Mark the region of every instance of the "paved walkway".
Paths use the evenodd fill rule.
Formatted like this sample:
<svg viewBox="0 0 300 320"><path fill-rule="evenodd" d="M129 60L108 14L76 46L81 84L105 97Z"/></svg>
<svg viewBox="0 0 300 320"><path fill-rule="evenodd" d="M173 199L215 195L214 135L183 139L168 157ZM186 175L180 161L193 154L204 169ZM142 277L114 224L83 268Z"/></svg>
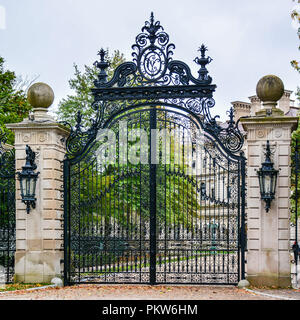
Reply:
<svg viewBox="0 0 300 320"><path fill-rule="evenodd" d="M192 286L178 285L168 286L128 285L85 285L83 284L70 287L58 288L52 288L30 291L21 290L23 291L4 293L0 294L0 300L283 300L287 299L294 300L300 300L300 290L291 289L269 290L251 288L256 292L243 290L233 286Z"/></svg>

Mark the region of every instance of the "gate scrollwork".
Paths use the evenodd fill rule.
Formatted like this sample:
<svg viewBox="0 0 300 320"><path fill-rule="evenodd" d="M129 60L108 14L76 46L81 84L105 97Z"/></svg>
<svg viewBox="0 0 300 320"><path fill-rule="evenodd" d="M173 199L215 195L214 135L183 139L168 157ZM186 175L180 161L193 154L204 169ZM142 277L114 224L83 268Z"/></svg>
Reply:
<svg viewBox="0 0 300 320"><path fill-rule="evenodd" d="M71 134L67 142L68 157L73 157L79 154L84 148L84 143L88 143L95 135L97 130L102 127L107 117L118 113L129 106L134 107L140 105L142 100L144 105L149 104L163 105L167 102L175 107L181 107L199 116L205 130L215 137L220 139L225 149L233 153L240 151L245 141L237 123L233 121L233 108L229 112L228 126L221 126L217 120L218 115L212 116L211 111L215 105L213 96L216 86L211 84L212 80L206 67L213 59L206 55L207 47L203 45L199 48L200 56L195 58L194 62L200 66L198 78L193 77L189 66L182 61L172 60L173 52L175 45L169 42L169 36L164 30L159 21L155 21L153 13L151 13L150 21L146 21L141 33L137 35L136 42L132 47L133 62L124 62L115 69L112 79L108 80L106 70L109 65L105 58L106 53L102 48L99 52L100 61L96 61L95 65L99 70L98 79L94 81L95 86L92 90L94 101L92 107L97 113L96 118L91 120L91 126L85 130L81 127L81 118L77 115L77 125L71 129Z"/></svg>
<svg viewBox="0 0 300 320"><path fill-rule="evenodd" d="M218 115L211 114L216 102L212 96L216 88L206 67L213 59L207 55L207 47L203 44L199 49L201 55L193 60L199 66L198 77L193 76L190 68L186 63L173 59L174 45L160 23L151 12L150 20L145 22L132 47L133 62L120 63L109 80L107 72L108 63L104 49L99 50L100 60L94 63L99 70L98 77L94 82L95 87L91 90L94 97L92 108L97 113L90 126L83 125L82 114L78 112L75 126L70 128L70 134L66 141L67 154L64 163L65 259L65 283L93 282L112 283L236 283L243 277L244 245L241 241L240 228L244 225L245 205L245 157L238 153L243 147L244 138L238 123L234 121L234 109L230 109L228 122L220 123ZM102 146L106 144L96 138L101 129L109 128L114 134L114 162L107 164L102 161ZM139 163L128 162L128 156L132 156L135 152L127 148L134 140L122 140L132 132L143 132L145 140L139 135ZM191 138L192 143L191 152L199 157L190 165L186 166L185 137ZM150 161L152 149L161 158L169 153L171 160L163 163ZM127 133L121 133L119 123L126 119ZM158 132L164 132L156 146L151 142ZM141 162L142 146L150 151ZM198 170L194 175L189 175L193 169ZM121 146L126 148L123 154ZM175 142L178 137L181 143Z"/></svg>
<svg viewBox="0 0 300 320"><path fill-rule="evenodd" d="M16 247L16 236L15 191L15 149L8 145L6 145L7 139L6 133L0 128L0 266L4 268L5 283L9 283L13 282L14 270L14 258Z"/></svg>

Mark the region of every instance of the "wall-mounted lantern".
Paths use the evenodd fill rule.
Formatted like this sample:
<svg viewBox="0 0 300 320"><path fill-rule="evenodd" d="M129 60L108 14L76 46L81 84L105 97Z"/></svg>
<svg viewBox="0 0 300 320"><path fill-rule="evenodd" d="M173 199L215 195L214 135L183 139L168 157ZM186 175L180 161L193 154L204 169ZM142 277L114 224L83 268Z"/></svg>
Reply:
<svg viewBox="0 0 300 320"><path fill-rule="evenodd" d="M265 161L263 162L261 167L258 171L257 173L259 178L259 185L260 189L261 199L265 201L266 205L265 208L266 212L268 212L270 208L271 202L275 197L275 196L277 177L279 171L274 169L274 165L272 161L271 160L271 153L269 139L267 142L265 155L266 155Z"/></svg>
<svg viewBox="0 0 300 320"><path fill-rule="evenodd" d="M30 207L35 208L36 199L35 196L36 184L39 173L40 172L33 172L35 171L37 167L35 163L35 154L30 147L31 146L26 145L26 161L25 166L22 167L22 171L21 172L17 172L18 176L18 180L20 181L20 187L22 202L26 204L26 207L27 215L30 211Z"/></svg>

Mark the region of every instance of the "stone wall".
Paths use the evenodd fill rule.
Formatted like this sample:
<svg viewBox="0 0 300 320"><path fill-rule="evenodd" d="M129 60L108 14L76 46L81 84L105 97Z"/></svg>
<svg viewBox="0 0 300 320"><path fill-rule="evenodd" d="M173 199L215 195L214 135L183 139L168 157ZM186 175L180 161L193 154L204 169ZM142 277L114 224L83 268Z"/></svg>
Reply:
<svg viewBox="0 0 300 320"><path fill-rule="evenodd" d="M254 285L272 285L286 287L290 285L290 245L289 241L290 223L290 149L291 133L298 119L287 117L276 117L254 118L243 119L242 123L247 132L247 140L248 152L247 156L248 162L247 191L247 246L248 250L247 257L247 278ZM260 192L257 172L264 160L264 152L266 145L266 140L270 141L273 161L276 169L279 169L275 199L272 202L270 211L266 212L264 208L264 203L260 198Z"/></svg>
<svg viewBox="0 0 300 320"><path fill-rule="evenodd" d="M28 144L36 154L36 159L37 169L40 173L37 181L36 192L36 208L31 210L29 214L26 213L26 205L21 201L19 183L16 184L16 244L15 267L15 280L28 283L41 282L50 282L53 277L60 276L62 271L63 247L63 201L61 192L63 183L63 174L62 163L65 153L64 141L68 133L66 129L54 122L48 121L44 122L27 120L17 124L8 126L15 131L16 170L21 171L22 167L25 163L25 147Z"/></svg>

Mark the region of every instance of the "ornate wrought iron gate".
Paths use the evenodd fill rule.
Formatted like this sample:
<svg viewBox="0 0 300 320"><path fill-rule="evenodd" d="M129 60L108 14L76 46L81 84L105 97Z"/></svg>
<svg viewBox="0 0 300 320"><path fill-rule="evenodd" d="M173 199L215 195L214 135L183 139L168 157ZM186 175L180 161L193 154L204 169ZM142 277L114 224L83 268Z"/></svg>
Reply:
<svg viewBox="0 0 300 320"><path fill-rule="evenodd" d="M14 273L15 236L15 165L15 154L13 148L5 148L4 144L6 140L5 134L0 130L0 285L2 282L8 283L12 282Z"/></svg>
<svg viewBox="0 0 300 320"><path fill-rule="evenodd" d="M292 148L291 185L292 192L291 199L291 232L290 236L292 253L293 254L292 265L292 283L293 287L299 287L299 259L300 258L299 251L299 245L300 247L299 238L299 221L298 217L300 210L300 188L299 190L300 182L300 139L296 136L292 141Z"/></svg>
<svg viewBox="0 0 300 320"><path fill-rule="evenodd" d="M206 67L212 58L206 56L206 48L203 44L200 49L201 57L194 60L200 66L198 79L193 77L189 68L185 63L171 59L175 46L169 43L169 37L152 14L150 20L146 22L133 47L134 62L126 62L117 67L111 80L107 81L105 53L102 49L99 53L101 59L95 64L100 70L98 78L92 91L95 98L93 106L96 115L89 129L84 129L80 113L67 141L67 156L64 162L65 256L64 280L66 285L81 282L112 283L188 283L192 284L207 283L234 284L244 277L244 250L245 246L244 229L245 207L245 158L241 152L243 137L233 119L233 109L229 113L229 121L221 127L209 111L215 105L212 96L215 89Z"/></svg>

